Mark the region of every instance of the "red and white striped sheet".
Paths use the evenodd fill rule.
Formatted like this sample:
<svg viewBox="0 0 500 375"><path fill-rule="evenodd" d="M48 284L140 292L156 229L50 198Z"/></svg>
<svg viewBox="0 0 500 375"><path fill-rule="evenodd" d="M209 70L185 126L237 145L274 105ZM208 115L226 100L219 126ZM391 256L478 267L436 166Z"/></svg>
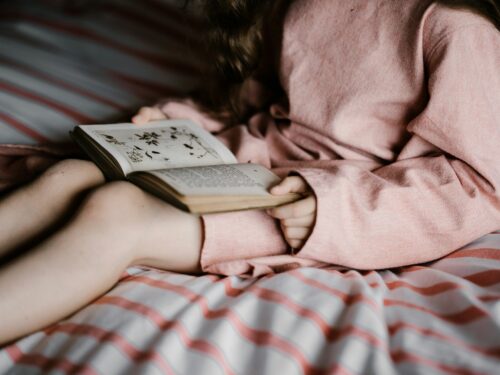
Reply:
<svg viewBox="0 0 500 375"><path fill-rule="evenodd" d="M500 367L500 231L486 236L445 258L424 266L405 267L395 270L365 272L304 268L262 278L219 277L211 275L196 277L159 271L153 269L131 268L115 288L67 320L27 337L0 351L0 373L35 374L39 373L134 374L373 374L497 374Z"/></svg>
<svg viewBox="0 0 500 375"><path fill-rule="evenodd" d="M198 35L202 30L198 21L186 15L179 7L179 1L148 0L139 2L131 0L110 0L98 2L87 10L76 14L64 11L60 1L47 0L41 1L21 0L0 3L0 133L0 143L32 143L67 140L69 130L76 124L110 122L126 119L141 105L151 103L160 97L183 93L195 88L199 80L200 63Z"/></svg>

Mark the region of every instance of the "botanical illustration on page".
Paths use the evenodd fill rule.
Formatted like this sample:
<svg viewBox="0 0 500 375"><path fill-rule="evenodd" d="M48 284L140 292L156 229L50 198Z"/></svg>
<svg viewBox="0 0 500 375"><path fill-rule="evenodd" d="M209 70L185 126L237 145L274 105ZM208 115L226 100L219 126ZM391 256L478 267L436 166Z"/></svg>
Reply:
<svg viewBox="0 0 500 375"><path fill-rule="evenodd" d="M177 126L151 129L140 129L142 128L131 129L94 130L94 134L102 138L106 143L110 144L136 169L150 170L153 169L178 167L198 165L211 165L225 163L219 154L202 139L191 131L191 129L181 124Z"/></svg>

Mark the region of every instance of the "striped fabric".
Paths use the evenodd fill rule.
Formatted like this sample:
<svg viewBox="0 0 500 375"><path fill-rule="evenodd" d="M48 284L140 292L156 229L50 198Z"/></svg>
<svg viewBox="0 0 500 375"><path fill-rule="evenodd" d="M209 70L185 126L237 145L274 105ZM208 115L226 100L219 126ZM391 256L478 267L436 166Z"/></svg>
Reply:
<svg viewBox="0 0 500 375"><path fill-rule="evenodd" d="M76 373L89 374L416 374L498 374L500 369L500 231L486 236L449 256L426 266L416 266L378 272L365 272L304 268L257 279L210 276L194 277L149 269L131 268L114 289L67 320L32 335L0 351L0 374Z"/></svg>
<svg viewBox="0 0 500 375"><path fill-rule="evenodd" d="M0 1L0 143L33 143L67 140L68 132L75 124L112 122L128 118L141 105L154 102L157 98L186 92L194 88L199 80L200 57L194 52L199 48L197 35L202 31L200 25L179 8L180 0L112 0L92 2L80 11L74 12L67 11L62 5L65 1L47 0L17 0L13 1Z"/></svg>

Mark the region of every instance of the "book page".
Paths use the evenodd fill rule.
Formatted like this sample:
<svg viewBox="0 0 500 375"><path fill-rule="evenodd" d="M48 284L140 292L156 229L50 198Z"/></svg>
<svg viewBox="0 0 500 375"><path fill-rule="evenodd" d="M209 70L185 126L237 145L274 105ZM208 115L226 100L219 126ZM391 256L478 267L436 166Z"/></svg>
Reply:
<svg viewBox="0 0 500 375"><path fill-rule="evenodd" d="M152 122L142 127L132 124L84 125L78 126L111 154L118 162L122 168L125 175L134 171L140 171L203 165L229 164L238 162L233 154L215 137L193 122L188 120L166 120Z"/></svg>
<svg viewBox="0 0 500 375"><path fill-rule="evenodd" d="M148 172L164 181L173 188L180 194L185 196L226 195L238 195L261 196L270 195L268 189L279 182L280 178L266 168L260 165L247 163L248 164L241 164L219 165L200 167L180 168L164 170L159 170Z"/></svg>

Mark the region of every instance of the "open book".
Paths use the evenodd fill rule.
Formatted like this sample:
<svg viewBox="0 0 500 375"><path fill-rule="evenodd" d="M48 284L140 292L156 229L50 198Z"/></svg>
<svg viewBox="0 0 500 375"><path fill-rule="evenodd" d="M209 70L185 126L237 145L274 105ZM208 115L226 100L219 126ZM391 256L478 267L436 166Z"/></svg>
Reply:
<svg viewBox="0 0 500 375"><path fill-rule="evenodd" d="M291 194L275 196L268 192L269 188L280 181L279 177L263 166L255 164L238 164L236 158L219 140L196 124L188 120L167 120L153 122L143 126L128 124L90 125L78 125L71 133L72 137L105 174L111 180L126 179L147 191L169 202L179 208L194 213L206 213L271 207L291 202L300 198L300 194Z"/></svg>

